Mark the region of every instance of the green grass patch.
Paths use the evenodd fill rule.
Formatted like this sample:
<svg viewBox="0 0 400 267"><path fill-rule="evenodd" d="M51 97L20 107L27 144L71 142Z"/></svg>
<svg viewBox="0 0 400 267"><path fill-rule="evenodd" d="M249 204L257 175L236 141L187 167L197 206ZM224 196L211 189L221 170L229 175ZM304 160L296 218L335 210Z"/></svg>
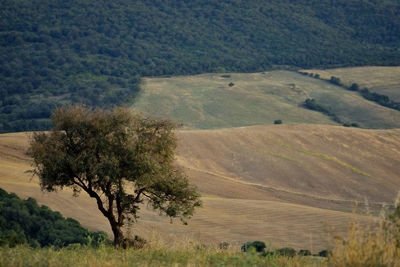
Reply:
<svg viewBox="0 0 400 267"><path fill-rule="evenodd" d="M387 108L366 100L356 92L347 91L338 86L294 72L286 71L273 71L271 72L246 74L242 73L231 73L229 78L221 77L221 74L209 74L190 76L179 76L167 78L145 78L142 85L142 91L133 104L134 108L154 117L168 118L191 129L229 128L262 124L274 124L275 120L280 119L285 124L301 123L312 124L338 124L328 116L315 111L306 109L302 105L306 99L312 98L345 122L357 123L360 127L371 128L400 128L400 112ZM231 82L235 86L228 86Z"/></svg>

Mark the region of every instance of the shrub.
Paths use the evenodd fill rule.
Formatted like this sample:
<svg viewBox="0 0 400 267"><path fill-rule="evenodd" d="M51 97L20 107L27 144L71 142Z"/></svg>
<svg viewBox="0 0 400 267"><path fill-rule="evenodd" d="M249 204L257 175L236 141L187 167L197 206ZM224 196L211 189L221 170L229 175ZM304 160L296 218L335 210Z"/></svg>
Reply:
<svg viewBox="0 0 400 267"><path fill-rule="evenodd" d="M222 250L227 250L230 246L231 245L227 242L222 242L219 244L219 248Z"/></svg>
<svg viewBox="0 0 400 267"><path fill-rule="evenodd" d="M261 253L261 256L266 257L272 257L276 254L275 253L274 251L265 251Z"/></svg>
<svg viewBox="0 0 400 267"><path fill-rule="evenodd" d="M143 238L139 236L135 235L133 239L131 238L126 238L123 240L122 247L125 249L132 248L137 249L141 249L146 245L147 241Z"/></svg>
<svg viewBox="0 0 400 267"><path fill-rule="evenodd" d="M257 252L264 252L264 251L266 247L265 243L261 241L254 241L252 242L247 242L242 245L241 249L243 252L247 252L252 246Z"/></svg>
<svg viewBox="0 0 400 267"><path fill-rule="evenodd" d="M323 250L321 251L317 254L321 257L326 257L331 253L327 250Z"/></svg>
<svg viewBox="0 0 400 267"><path fill-rule="evenodd" d="M311 254L310 250L300 250L298 253L298 255L305 256L311 256Z"/></svg>
<svg viewBox="0 0 400 267"><path fill-rule="evenodd" d="M340 78L333 76L332 75L329 81L330 83L341 86L342 84Z"/></svg>
<svg viewBox="0 0 400 267"><path fill-rule="evenodd" d="M351 223L348 234L345 238L337 238L335 245L332 251L328 256L328 260L331 266L400 266L400 248L398 242L398 231L395 227L393 228L394 225L386 221L378 223L371 222L369 225L360 225L356 223Z"/></svg>
<svg viewBox="0 0 400 267"><path fill-rule="evenodd" d="M359 85L357 83L353 83L349 88L349 90L354 91L358 91L359 89Z"/></svg>
<svg viewBox="0 0 400 267"><path fill-rule="evenodd" d="M284 247L286 248L281 248L276 250L276 252L278 255L290 257L294 257L296 254L296 250L292 248L288 247Z"/></svg>

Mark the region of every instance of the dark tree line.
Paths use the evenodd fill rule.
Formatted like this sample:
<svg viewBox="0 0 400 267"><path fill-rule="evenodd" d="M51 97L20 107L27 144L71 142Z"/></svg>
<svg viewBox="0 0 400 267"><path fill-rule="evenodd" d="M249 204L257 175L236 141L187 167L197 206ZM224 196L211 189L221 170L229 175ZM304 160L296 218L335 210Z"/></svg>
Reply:
<svg viewBox="0 0 400 267"><path fill-rule="evenodd" d="M360 89L359 85L357 83L353 83L349 86L345 86L338 77L332 76L329 80L320 78L320 75L311 73L303 72L298 73L309 76L314 78L319 79L325 80L333 84L341 87L347 90L354 91L358 92L362 97L368 100L376 103L383 106L400 111L400 103L392 100L388 96L374 92L372 92L367 88ZM316 107L313 103L309 102L309 104L305 103L305 107L322 112L321 107Z"/></svg>
<svg viewBox="0 0 400 267"><path fill-rule="evenodd" d="M325 107L319 103L314 99L307 98L304 102L303 105L305 108L316 111L320 112L328 116L334 121L338 123L342 123L342 122L338 116L330 109Z"/></svg>
<svg viewBox="0 0 400 267"><path fill-rule="evenodd" d="M397 110L399 110L400 112L400 103L398 102L392 101L388 96L384 95L369 91L367 88L363 88L363 89L359 91L362 96L366 99L372 101L373 101L383 106Z"/></svg>

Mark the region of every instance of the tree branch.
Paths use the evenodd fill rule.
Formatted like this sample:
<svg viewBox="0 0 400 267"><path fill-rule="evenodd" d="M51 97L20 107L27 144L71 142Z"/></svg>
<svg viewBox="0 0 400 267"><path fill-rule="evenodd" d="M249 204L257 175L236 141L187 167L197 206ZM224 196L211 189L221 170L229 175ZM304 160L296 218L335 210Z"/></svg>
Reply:
<svg viewBox="0 0 400 267"><path fill-rule="evenodd" d="M79 177L75 177L77 178L79 182L77 182L74 178L73 183L75 184L82 188L82 189L88 193L91 198L95 198L97 203L98 208L102 213L104 216L108 217L108 212L104 207L103 203L99 195L93 190L84 184L84 182Z"/></svg>
<svg viewBox="0 0 400 267"><path fill-rule="evenodd" d="M140 195L147 189L145 188L141 188L141 189L137 191L137 194L134 200L135 203L138 203L140 199Z"/></svg>

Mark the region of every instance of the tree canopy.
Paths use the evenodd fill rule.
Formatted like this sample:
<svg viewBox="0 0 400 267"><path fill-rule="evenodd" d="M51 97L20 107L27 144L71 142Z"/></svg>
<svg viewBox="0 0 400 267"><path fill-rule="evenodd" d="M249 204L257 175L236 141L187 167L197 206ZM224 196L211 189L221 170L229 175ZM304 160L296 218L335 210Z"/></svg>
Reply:
<svg viewBox="0 0 400 267"><path fill-rule="evenodd" d="M122 228L127 220L137 220L140 204L147 202L155 209L172 218L178 217L182 219L193 215L194 209L200 205L199 195L194 187L189 185L188 179L183 172L174 166L174 150L176 146L176 139L173 131L175 127L172 122L145 118L124 108L116 108L112 110L91 110L81 106L65 106L57 109L51 117L55 127L49 132L33 133L28 154L33 157L34 174L38 175L42 190L52 191L66 187L71 187L76 195L83 191L96 200L97 206L101 213L109 220L114 236L114 246L120 246L124 239Z"/></svg>

